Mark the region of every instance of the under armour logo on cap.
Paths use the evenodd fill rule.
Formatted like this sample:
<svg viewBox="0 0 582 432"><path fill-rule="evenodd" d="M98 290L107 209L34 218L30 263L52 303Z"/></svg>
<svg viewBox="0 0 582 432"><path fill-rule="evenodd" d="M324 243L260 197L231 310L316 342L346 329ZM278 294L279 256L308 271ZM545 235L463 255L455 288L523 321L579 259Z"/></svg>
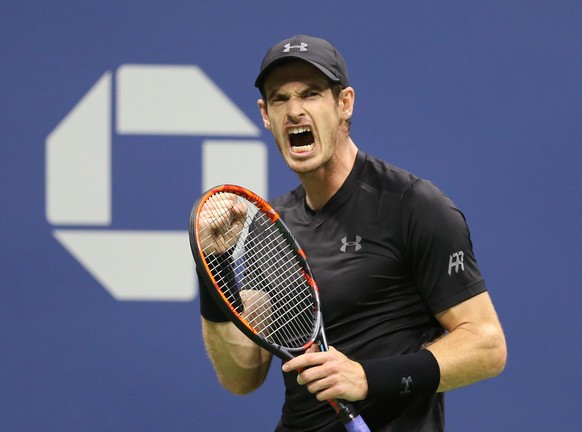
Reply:
<svg viewBox="0 0 582 432"><path fill-rule="evenodd" d="M308 44L307 44L303 42L302 41L300 45L292 45L289 43L288 42L285 46L284 44L284 48L283 52L290 52L292 48L293 49L299 49L299 51L307 51Z"/></svg>

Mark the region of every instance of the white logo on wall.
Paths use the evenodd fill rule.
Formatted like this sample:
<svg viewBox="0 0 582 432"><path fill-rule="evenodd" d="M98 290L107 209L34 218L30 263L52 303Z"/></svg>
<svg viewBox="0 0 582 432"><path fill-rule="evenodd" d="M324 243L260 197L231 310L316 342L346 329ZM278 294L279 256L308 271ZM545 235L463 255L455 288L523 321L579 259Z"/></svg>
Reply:
<svg viewBox="0 0 582 432"><path fill-rule="evenodd" d="M53 227L53 235L112 296L119 300L148 300L189 301L197 295L197 288L193 262L189 248L187 231L147 231L111 229L112 219L112 153L114 133L112 129L113 97L113 74L107 71L46 138L46 218ZM213 136L218 138L203 140L201 150L202 166L201 191L217 184L227 182L243 184L263 196L267 196L267 147L262 141L248 139L260 136L260 131L233 103L199 67L192 66L148 65L122 65L115 71L115 133L119 135L162 135ZM242 159L254 163L243 168L238 162Z"/></svg>

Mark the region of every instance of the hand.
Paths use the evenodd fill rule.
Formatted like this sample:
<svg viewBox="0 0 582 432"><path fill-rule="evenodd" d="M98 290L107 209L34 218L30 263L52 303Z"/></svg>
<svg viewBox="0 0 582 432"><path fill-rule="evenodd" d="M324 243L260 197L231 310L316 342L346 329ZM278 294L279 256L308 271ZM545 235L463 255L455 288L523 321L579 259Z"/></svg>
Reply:
<svg viewBox="0 0 582 432"><path fill-rule="evenodd" d="M332 347L326 352L318 352L316 347L312 346L306 353L286 362L283 366L283 371L299 370L297 381L300 385L305 385L309 392L315 394L319 402L331 399L343 399L349 401L363 400L367 395L368 387L364 369L359 363L351 360L346 356Z"/></svg>
<svg viewBox="0 0 582 432"><path fill-rule="evenodd" d="M200 213L199 222L200 237L202 249L205 254L218 254L223 253L236 244L243 228L248 208L244 202L239 201L236 195L227 193L212 196L204 205Z"/></svg>

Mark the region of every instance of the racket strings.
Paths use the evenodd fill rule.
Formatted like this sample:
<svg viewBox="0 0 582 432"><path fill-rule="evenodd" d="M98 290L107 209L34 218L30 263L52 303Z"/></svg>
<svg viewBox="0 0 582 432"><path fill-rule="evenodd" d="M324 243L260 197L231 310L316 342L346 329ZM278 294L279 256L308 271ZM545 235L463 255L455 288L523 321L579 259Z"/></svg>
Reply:
<svg viewBox="0 0 582 432"><path fill-rule="evenodd" d="M314 326L313 308L310 288L301 271L301 267L295 256L294 252L283 237L278 229L266 218L262 218L267 220L259 225L266 230L261 233L260 242L252 241L247 242L250 260L261 264L258 271L246 272L245 285L250 287L263 286L268 287L270 311L262 307L263 313L255 315L249 324L265 338L280 344L290 345L290 341L294 341L299 347L308 341ZM252 310L257 308L256 304L264 300L262 295L255 295L245 303L245 308Z"/></svg>
<svg viewBox="0 0 582 432"><path fill-rule="evenodd" d="M279 229L276 223L261 211L248 211L241 226L234 223L222 233L223 238L238 238L227 253L219 254L203 252L214 278L231 307L257 334L270 342L290 348L300 348L311 340L316 324L317 313L312 292L312 288L306 278L304 269L297 257L297 252L291 247L288 234ZM210 212L217 222L229 217L230 210L226 206L222 208L213 208ZM256 206L251 202L243 200L250 210ZM203 244L211 243L210 239L201 239Z"/></svg>

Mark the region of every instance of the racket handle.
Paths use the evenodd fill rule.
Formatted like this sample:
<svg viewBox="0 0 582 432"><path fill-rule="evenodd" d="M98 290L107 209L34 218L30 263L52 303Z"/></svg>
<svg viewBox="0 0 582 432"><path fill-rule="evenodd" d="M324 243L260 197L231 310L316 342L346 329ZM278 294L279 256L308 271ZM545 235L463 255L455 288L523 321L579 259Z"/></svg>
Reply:
<svg viewBox="0 0 582 432"><path fill-rule="evenodd" d="M351 432L370 432L369 428L363 419L360 415L358 415L350 421L349 422L344 424L346 431Z"/></svg>
<svg viewBox="0 0 582 432"><path fill-rule="evenodd" d="M336 400L335 403L336 404L337 414L344 425L345 429L349 432L371 432L361 415L357 414L351 405L350 405L344 401Z"/></svg>

